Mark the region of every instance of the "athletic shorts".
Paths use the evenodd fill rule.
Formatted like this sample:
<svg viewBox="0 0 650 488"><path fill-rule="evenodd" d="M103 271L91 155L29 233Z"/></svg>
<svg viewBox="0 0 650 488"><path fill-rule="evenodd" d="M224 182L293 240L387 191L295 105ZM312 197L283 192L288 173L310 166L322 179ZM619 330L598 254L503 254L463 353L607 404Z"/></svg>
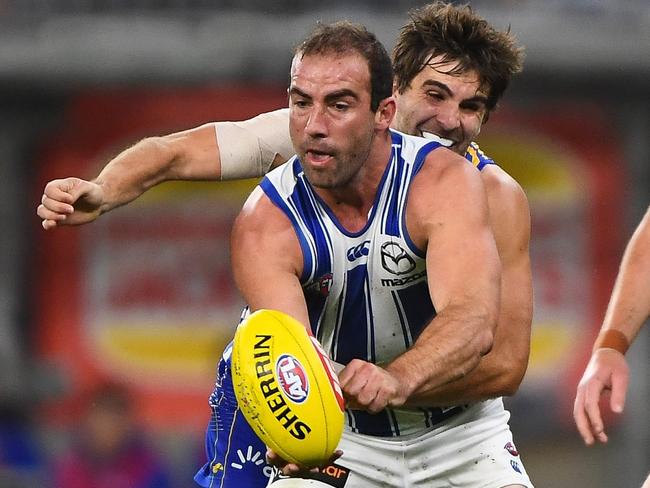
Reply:
<svg viewBox="0 0 650 488"><path fill-rule="evenodd" d="M262 488L266 486L273 470L265 461L266 447L254 432L239 409L233 389L230 363L232 343L225 350L217 368L217 379L214 390L210 398L211 417L206 431L205 446L207 461L194 477L196 483L205 488Z"/></svg>
<svg viewBox="0 0 650 488"><path fill-rule="evenodd" d="M317 487L330 488L417 488L447 488L451 486L462 488L499 488L516 483L531 488L532 484L515 447L508 424L509 415L500 399L478 403L432 430L415 436L396 438L380 438L345 432L339 447L345 453L334 464L317 475L309 474L302 479L287 479L275 472L269 488Z"/></svg>

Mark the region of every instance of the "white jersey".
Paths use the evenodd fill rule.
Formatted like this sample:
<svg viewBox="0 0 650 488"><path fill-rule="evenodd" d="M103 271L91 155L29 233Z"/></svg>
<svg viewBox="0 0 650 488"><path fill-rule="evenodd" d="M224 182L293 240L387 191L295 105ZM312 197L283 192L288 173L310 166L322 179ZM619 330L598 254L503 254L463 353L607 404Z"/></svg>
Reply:
<svg viewBox="0 0 650 488"><path fill-rule="evenodd" d="M285 213L292 223L302 248L304 268L301 279L313 332L334 361L345 364L356 358L378 364L387 363L408 349L436 314L429 294L425 264L425 251L417 248L408 235L405 220L406 203L411 181L419 171L427 154L441 145L434 142L392 131L392 156L381 181L366 226L359 233L347 231L306 180L299 160L295 157L286 164L269 173L261 183L261 187L269 198ZM351 432L387 437L409 435L430 430L437 424L463 411L467 406L454 406L449 408L414 408L386 409L376 415L357 410L348 410L346 419Z"/></svg>

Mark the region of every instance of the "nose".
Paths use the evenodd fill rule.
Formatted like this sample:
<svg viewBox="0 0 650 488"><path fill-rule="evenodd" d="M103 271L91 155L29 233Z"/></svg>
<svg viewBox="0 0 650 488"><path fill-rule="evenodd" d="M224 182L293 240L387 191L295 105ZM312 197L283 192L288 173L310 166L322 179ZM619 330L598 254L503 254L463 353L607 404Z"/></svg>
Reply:
<svg viewBox="0 0 650 488"><path fill-rule="evenodd" d="M309 113L305 127L306 134L314 138L322 138L327 136L327 123L325 109L315 105Z"/></svg>
<svg viewBox="0 0 650 488"><path fill-rule="evenodd" d="M436 115L436 119L443 130L447 131L451 131L457 129L460 125L460 112L457 106L450 103L440 106Z"/></svg>

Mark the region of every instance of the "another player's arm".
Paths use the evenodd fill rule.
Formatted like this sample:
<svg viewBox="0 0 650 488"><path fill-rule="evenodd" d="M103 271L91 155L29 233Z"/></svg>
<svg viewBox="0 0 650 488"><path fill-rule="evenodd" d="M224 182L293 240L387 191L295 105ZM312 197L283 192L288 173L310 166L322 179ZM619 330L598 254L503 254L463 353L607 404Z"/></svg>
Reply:
<svg viewBox="0 0 650 488"><path fill-rule="evenodd" d="M104 213L137 198L153 186L167 180L212 180L254 177L263 175L270 167L284 162L292 153L288 130L287 109L264 114L244 122L217 122L164 136L146 138L119 154L108 163L93 182L73 177L54 180L47 184L37 213L43 220L42 225L46 230L60 225L75 225L91 222Z"/></svg>
<svg viewBox="0 0 650 488"><path fill-rule="evenodd" d="M472 371L491 348L498 310L500 282L500 266L495 243L489 224L485 191L478 172L458 156L446 150L436 150L428 156L427 162L413 181L409 195L406 221L409 232L415 244L421 249L426 249L427 273L431 297L438 313L409 350L399 356L384 368L359 360L352 360L339 375L341 386L352 406L375 412L388 406L411 405L411 397L417 405L427 401L421 394L463 377Z"/></svg>
<svg viewBox="0 0 650 488"><path fill-rule="evenodd" d="M613 411L619 413L623 411L628 383L629 373L628 367L624 354L650 315L650 206L633 234L625 250L605 317L591 357L578 387L574 407L574 418L578 429L587 446L593 444L595 439L601 442L607 442L608 438L604 431L604 425L600 411L599 400L604 391L611 390L610 407Z"/></svg>
<svg viewBox="0 0 650 488"><path fill-rule="evenodd" d="M501 298L498 318L492 348L481 360L478 366L464 377L446 384L420 395L411 396L410 402L415 402L419 398L424 399L427 405L450 405L515 394L522 380L528 364L530 345L530 335L533 309L532 280L529 252L530 230L530 214L527 198L518 183L498 167L484 169L481 174L486 187L491 227L493 231L501 263Z"/></svg>
<svg viewBox="0 0 650 488"><path fill-rule="evenodd" d="M231 257L235 281L244 299L253 311L265 308L282 311L292 316L304 324L308 324L308 313L299 278L303 265L301 248L293 228L288 219L269 199L258 186L247 200L233 227L231 239Z"/></svg>

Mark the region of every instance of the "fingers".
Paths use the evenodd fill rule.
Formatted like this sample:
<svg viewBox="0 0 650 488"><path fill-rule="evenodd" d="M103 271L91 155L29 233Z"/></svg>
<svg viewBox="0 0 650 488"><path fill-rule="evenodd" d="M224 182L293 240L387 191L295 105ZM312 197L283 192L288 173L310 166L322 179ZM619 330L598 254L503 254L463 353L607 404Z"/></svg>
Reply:
<svg viewBox="0 0 650 488"><path fill-rule="evenodd" d="M594 442L594 438L591 431L591 425L585 413L584 394L583 389L579 387L574 404L574 409L573 413L575 422L579 433L587 445L592 445Z"/></svg>
<svg viewBox="0 0 650 488"><path fill-rule="evenodd" d="M37 214L42 220L42 227L47 230L56 227L58 223L64 221L68 216L74 212L73 204L76 197L69 193L74 184L69 178L64 180L54 180L48 183L45 188L41 199L41 203L37 208Z"/></svg>
<svg viewBox="0 0 650 488"><path fill-rule="evenodd" d="M325 464L319 467L307 467L298 465L294 463L289 463L269 448L266 450L266 459L268 463L278 468L284 476L295 476L308 471L313 472L318 472L320 468L327 466L335 461L343 455L343 450L336 450Z"/></svg>
<svg viewBox="0 0 650 488"><path fill-rule="evenodd" d="M620 413L623 411L625 405L625 401L629 378L627 372L622 374L612 374L612 384L610 402L610 407L613 412Z"/></svg>
<svg viewBox="0 0 650 488"><path fill-rule="evenodd" d="M348 402L350 408L360 408L376 414L390 404L396 406L400 405L404 402L397 399L398 386L396 380L384 369L374 364L359 360L352 360L339 375L339 382Z"/></svg>

